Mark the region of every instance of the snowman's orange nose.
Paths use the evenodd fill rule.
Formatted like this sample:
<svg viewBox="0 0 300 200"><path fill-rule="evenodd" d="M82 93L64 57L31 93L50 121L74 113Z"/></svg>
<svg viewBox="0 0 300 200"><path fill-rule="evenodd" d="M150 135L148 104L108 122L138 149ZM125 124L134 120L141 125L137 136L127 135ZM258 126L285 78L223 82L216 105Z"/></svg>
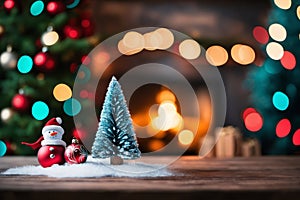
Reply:
<svg viewBox="0 0 300 200"><path fill-rule="evenodd" d="M51 136L53 136L57 135L57 132L54 132L50 133Z"/></svg>

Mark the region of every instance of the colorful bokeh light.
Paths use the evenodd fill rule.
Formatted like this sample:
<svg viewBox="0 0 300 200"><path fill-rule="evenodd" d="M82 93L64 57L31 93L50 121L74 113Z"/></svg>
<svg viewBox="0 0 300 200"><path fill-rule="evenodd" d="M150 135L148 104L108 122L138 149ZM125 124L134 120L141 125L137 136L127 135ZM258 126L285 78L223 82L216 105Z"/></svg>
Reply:
<svg viewBox="0 0 300 200"><path fill-rule="evenodd" d="M31 57L26 55L24 55L20 57L17 64L17 67L20 72L26 74L24 73L28 73L31 70L33 65L33 61Z"/></svg>
<svg viewBox="0 0 300 200"><path fill-rule="evenodd" d="M275 5L282 9L286 10L290 8L291 7L292 1L290 0L274 0Z"/></svg>
<svg viewBox="0 0 300 200"><path fill-rule="evenodd" d="M72 0L74 1L70 0L72 1L68 1L72 3L69 4L65 6L69 9L75 8L80 2L80 0Z"/></svg>
<svg viewBox="0 0 300 200"><path fill-rule="evenodd" d="M6 144L2 141L0 139L0 157L4 156L7 150L7 148Z"/></svg>
<svg viewBox="0 0 300 200"><path fill-rule="evenodd" d="M283 111L287 109L289 105L289 99L287 95L282 92L278 91L276 92L275 92L272 98L272 101L275 108L281 111Z"/></svg>
<svg viewBox="0 0 300 200"><path fill-rule="evenodd" d="M256 40L258 42L262 44L266 44L269 40L269 37L268 32L265 28L260 26L256 26L253 30L253 36Z"/></svg>
<svg viewBox="0 0 300 200"><path fill-rule="evenodd" d="M36 1L33 3L32 4L30 8L30 12L33 16L37 16L41 14L44 9L44 5L43 1Z"/></svg>
<svg viewBox="0 0 300 200"><path fill-rule="evenodd" d="M58 33L54 31L50 31L45 33L44 33L41 38L42 43L47 46L51 46L55 44L58 41L59 37Z"/></svg>
<svg viewBox="0 0 300 200"><path fill-rule="evenodd" d="M283 57L284 53L284 49L283 49L282 45L276 42L270 42L266 47L266 51L269 57L274 60L279 60Z"/></svg>
<svg viewBox="0 0 300 200"><path fill-rule="evenodd" d="M248 108L247 108L244 110L242 115L243 119L244 121L246 117L250 114L254 112L257 112L254 108L250 107Z"/></svg>
<svg viewBox="0 0 300 200"><path fill-rule="evenodd" d="M178 139L180 143L180 144L184 145L188 145L192 143L194 139L194 135L192 131L188 130L182 130L178 135Z"/></svg>
<svg viewBox="0 0 300 200"><path fill-rule="evenodd" d="M245 126L249 131L256 132L260 130L262 128L263 124L263 119L261 115L257 112L253 112L249 114L245 117L245 118L244 122Z"/></svg>
<svg viewBox="0 0 300 200"><path fill-rule="evenodd" d="M270 25L268 30L270 35L273 40L281 42L285 40L287 36L287 32L285 28L280 24L276 23Z"/></svg>
<svg viewBox="0 0 300 200"><path fill-rule="evenodd" d="M293 140L292 138L293 141L293 144L297 146L299 146L300 144L300 129L299 129L297 130L296 130L293 136Z"/></svg>
<svg viewBox="0 0 300 200"><path fill-rule="evenodd" d="M13 7L14 9L15 3L13 0L5 0L4 2L4 6L7 10L11 10Z"/></svg>
<svg viewBox="0 0 300 200"><path fill-rule="evenodd" d="M53 90L53 94L56 100L59 101L64 101L72 97L72 91L70 87L67 85L62 83L57 85L56 85Z"/></svg>
<svg viewBox="0 0 300 200"><path fill-rule="evenodd" d="M32 107L32 115L35 119L40 120L42 120L46 118L49 114L49 108L47 104L41 101L38 101L34 103Z"/></svg>
<svg viewBox="0 0 300 200"><path fill-rule="evenodd" d="M237 44L233 46L231 50L231 56L235 62L236 62L242 65L247 65L252 63L255 59L255 52L251 46L241 44Z"/></svg>
<svg viewBox="0 0 300 200"><path fill-rule="evenodd" d="M284 55L283 56L280 60L281 63L284 68L288 70L293 70L296 66L296 59L293 53L292 53L288 51L284 51Z"/></svg>
<svg viewBox="0 0 300 200"><path fill-rule="evenodd" d="M279 121L276 126L276 135L280 138L286 137L289 134L291 130L291 124L289 120L287 119L283 119Z"/></svg>
<svg viewBox="0 0 300 200"><path fill-rule="evenodd" d="M80 102L76 99L75 98L71 98L67 100L64 103L63 108L65 113L70 116L74 116L78 114L81 110L81 106Z"/></svg>
<svg viewBox="0 0 300 200"><path fill-rule="evenodd" d="M179 46L179 51L180 55L186 59L195 59L199 57L201 53L201 48L199 44L195 40L189 39L185 39L187 40L182 41Z"/></svg>
<svg viewBox="0 0 300 200"><path fill-rule="evenodd" d="M209 47L206 52L206 58L209 63L214 66L220 66L225 64L228 60L228 54L226 50L223 47L216 45Z"/></svg>

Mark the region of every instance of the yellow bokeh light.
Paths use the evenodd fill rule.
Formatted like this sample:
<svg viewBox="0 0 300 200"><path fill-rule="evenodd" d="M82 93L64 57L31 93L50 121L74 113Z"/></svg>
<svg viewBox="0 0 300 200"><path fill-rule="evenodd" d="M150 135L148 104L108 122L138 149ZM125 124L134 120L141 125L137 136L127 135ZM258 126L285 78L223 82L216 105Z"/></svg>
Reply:
<svg viewBox="0 0 300 200"><path fill-rule="evenodd" d="M255 59L255 51L249 46L247 45L237 44L233 46L231 50L231 56L235 62L236 62L242 65L247 65L252 63Z"/></svg>
<svg viewBox="0 0 300 200"><path fill-rule="evenodd" d="M174 101L176 101L176 97L175 96L171 91L167 90L162 90L164 91L159 92L157 96L156 97L156 101L159 103L166 101L176 102Z"/></svg>
<svg viewBox="0 0 300 200"><path fill-rule="evenodd" d="M178 135L178 139L181 144L184 145L188 145L192 143L194 139L194 135L192 131L188 130L182 130Z"/></svg>
<svg viewBox="0 0 300 200"><path fill-rule="evenodd" d="M172 102L168 101L164 101L166 102L161 103L158 109L158 115L167 115L172 114L177 112L177 110L176 105Z"/></svg>
<svg viewBox="0 0 300 200"><path fill-rule="evenodd" d="M298 6L296 11L298 19L300 20L300 6Z"/></svg>
<svg viewBox="0 0 300 200"><path fill-rule="evenodd" d="M169 48L173 45L174 41L174 37L173 33L169 30L165 28L160 28L156 30L155 29L154 34L157 33L160 35L161 40L159 44L158 49L160 49L165 50Z"/></svg>
<svg viewBox="0 0 300 200"><path fill-rule="evenodd" d="M286 10L290 8L292 3L292 1L290 0L274 0L275 5L276 5L280 8Z"/></svg>
<svg viewBox="0 0 300 200"><path fill-rule="evenodd" d="M64 101L72 97L72 92L69 86L65 84L59 84L55 86L53 90L53 94L56 100L59 101Z"/></svg>
<svg viewBox="0 0 300 200"><path fill-rule="evenodd" d="M131 48L128 47L124 45L123 40L120 40L118 44L118 48L119 52L125 55L132 55L138 53L143 50L143 47Z"/></svg>
<svg viewBox="0 0 300 200"><path fill-rule="evenodd" d="M154 129L157 130L166 131L172 129L179 128L183 124L183 120L181 116L177 111L176 105L172 102L168 101L164 101L166 102L161 103L158 108L157 114L154 118L152 115L152 120L151 124Z"/></svg>
<svg viewBox="0 0 300 200"><path fill-rule="evenodd" d="M271 25L270 25L268 30L271 38L275 40L280 42L285 40L287 36L287 32L285 28L281 25L276 23Z"/></svg>
<svg viewBox="0 0 300 200"><path fill-rule="evenodd" d="M216 45L208 48L206 52L206 58L209 63L214 66L220 66L225 64L228 60L228 54L226 50L223 47Z"/></svg>
<svg viewBox="0 0 300 200"><path fill-rule="evenodd" d="M281 44L274 42L269 43L266 47L266 51L269 57L274 60L279 60L283 57L284 53L284 49L283 49L282 45L279 45Z"/></svg>
<svg viewBox="0 0 300 200"><path fill-rule="evenodd" d="M47 46L49 46L53 45L58 41L59 37L58 33L54 31L50 31L45 33L44 33L41 38L42 43Z"/></svg>
<svg viewBox="0 0 300 200"><path fill-rule="evenodd" d="M162 39L161 35L157 32L153 31L155 32L144 33L146 34L143 35L144 39L145 42L144 47L146 50L150 50L150 51L158 49L161 43L162 43Z"/></svg>
<svg viewBox="0 0 300 200"><path fill-rule="evenodd" d="M156 117L153 119L151 124L153 128L157 130L166 131L172 129L174 129L180 127L183 122L182 121L182 117L177 113L167 113L169 114L160 115L157 117Z"/></svg>
<svg viewBox="0 0 300 200"><path fill-rule="evenodd" d="M125 47L130 49L133 50L142 48L143 50L144 46L144 39L143 35L139 33L134 31L129 31L131 32L126 33L123 38L123 44Z"/></svg>
<svg viewBox="0 0 300 200"><path fill-rule="evenodd" d="M201 53L201 48L199 44L194 40L190 39L187 39L180 43L179 47L179 51L180 55L186 59L195 59L199 57Z"/></svg>

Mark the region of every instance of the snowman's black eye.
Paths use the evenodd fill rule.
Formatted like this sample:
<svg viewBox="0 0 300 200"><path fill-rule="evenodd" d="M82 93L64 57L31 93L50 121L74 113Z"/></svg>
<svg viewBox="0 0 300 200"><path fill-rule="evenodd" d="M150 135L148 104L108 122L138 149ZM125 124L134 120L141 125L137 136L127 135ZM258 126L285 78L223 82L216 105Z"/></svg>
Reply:
<svg viewBox="0 0 300 200"><path fill-rule="evenodd" d="M51 133L49 130L48 133Z"/></svg>

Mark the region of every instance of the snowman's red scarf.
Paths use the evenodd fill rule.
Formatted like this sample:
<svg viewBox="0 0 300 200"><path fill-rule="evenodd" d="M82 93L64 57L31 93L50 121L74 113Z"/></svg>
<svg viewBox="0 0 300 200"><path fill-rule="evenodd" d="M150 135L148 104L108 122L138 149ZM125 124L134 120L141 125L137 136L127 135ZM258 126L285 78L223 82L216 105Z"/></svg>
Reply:
<svg viewBox="0 0 300 200"><path fill-rule="evenodd" d="M50 145L57 145L66 146L66 143L64 141L60 140L50 141L44 140L44 138L42 135L37 141L33 143L22 142L20 143L28 146L35 150L36 149L40 148L41 146Z"/></svg>
<svg viewBox="0 0 300 200"><path fill-rule="evenodd" d="M42 145L41 146L41 141L45 139L44 138L42 135L37 141L33 143L22 142L20 143L28 146L35 150L36 149L40 148Z"/></svg>

